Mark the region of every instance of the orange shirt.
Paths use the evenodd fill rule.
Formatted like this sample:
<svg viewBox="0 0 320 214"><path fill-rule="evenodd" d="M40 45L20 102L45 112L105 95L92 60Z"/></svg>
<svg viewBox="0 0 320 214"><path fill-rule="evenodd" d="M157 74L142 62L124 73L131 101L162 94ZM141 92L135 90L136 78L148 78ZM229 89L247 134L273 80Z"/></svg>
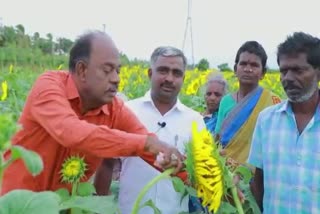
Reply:
<svg viewBox="0 0 320 214"><path fill-rule="evenodd" d="M77 155L84 158L88 166L85 180L89 179L101 162L102 158L109 158L121 156L129 156L142 155L144 159L150 163L153 163L154 159L152 155L144 153L143 150L148 132L135 116L124 104L120 99L114 98L113 102L102 107L88 112L84 115L80 115L80 100L79 95L71 76L68 72L63 72L54 71L43 73L35 83L27 99L21 116L19 122L23 127L12 139L13 144L22 146L36 152L41 156L44 163L44 169L39 176L33 177L26 169L21 160L16 161L5 170L2 189L2 194L15 189L27 189L35 191L54 190L59 188L66 187L70 189L70 185L61 182L60 170L63 163L67 158L73 155ZM9 158L11 152L6 152L5 159Z"/></svg>

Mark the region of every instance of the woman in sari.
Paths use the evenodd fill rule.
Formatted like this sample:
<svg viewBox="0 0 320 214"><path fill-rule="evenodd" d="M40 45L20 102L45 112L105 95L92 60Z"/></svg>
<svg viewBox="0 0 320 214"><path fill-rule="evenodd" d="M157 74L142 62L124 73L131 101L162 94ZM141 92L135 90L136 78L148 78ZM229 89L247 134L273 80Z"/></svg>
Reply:
<svg viewBox="0 0 320 214"><path fill-rule="evenodd" d="M257 41L248 41L241 46L236 55L234 70L239 82L239 90L234 93L224 96L220 103L217 122L215 129L215 132L219 140L226 152L227 157L230 157L239 163L245 163L249 153L251 144L251 140L258 114L265 108L275 104L281 102L280 98L269 91L259 86L259 81L264 77L266 70L267 55L263 47Z"/></svg>
<svg viewBox="0 0 320 214"><path fill-rule="evenodd" d="M206 107L204 113L202 113L204 121L206 125L206 127L210 132L213 136L217 120L219 107L222 97L226 94L227 90L227 83L225 79L224 79L222 75L212 74L213 75L209 75L208 79L205 85L205 92L204 96ZM189 212L192 213L196 212L203 213L209 213L207 208L202 207L200 199L196 197L191 196L189 202Z"/></svg>
<svg viewBox="0 0 320 214"><path fill-rule="evenodd" d="M224 76L215 74L216 75L209 75L209 77L206 84L205 85L205 93L204 97L206 106L205 112L202 114L207 128L213 135L214 133L215 127L217 122L219 106L222 98L226 93L227 91L227 81L222 77Z"/></svg>

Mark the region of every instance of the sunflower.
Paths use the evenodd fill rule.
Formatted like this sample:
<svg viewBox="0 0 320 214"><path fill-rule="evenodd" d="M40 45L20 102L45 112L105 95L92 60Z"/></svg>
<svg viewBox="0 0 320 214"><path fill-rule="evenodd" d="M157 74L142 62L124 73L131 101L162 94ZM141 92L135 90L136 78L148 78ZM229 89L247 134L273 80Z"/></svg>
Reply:
<svg viewBox="0 0 320 214"><path fill-rule="evenodd" d="M8 91L8 85L6 81L4 81L1 83L2 93L0 100L3 101L7 99Z"/></svg>
<svg viewBox="0 0 320 214"><path fill-rule="evenodd" d="M61 174L62 180L63 182L72 183L77 183L79 182L81 178L85 176L86 167L87 165L84 161L84 159L77 156L71 156L70 158L66 159L62 166L62 168L60 172Z"/></svg>
<svg viewBox="0 0 320 214"><path fill-rule="evenodd" d="M187 170L189 174L189 178L191 182L194 186L197 191L197 195L202 199L202 205L208 207L210 211L216 212L219 208L221 203L222 197L224 194L224 167L222 158L219 154L219 152L210 132L205 129L199 132L195 121L192 125L192 140L187 146L187 159L186 164Z"/></svg>

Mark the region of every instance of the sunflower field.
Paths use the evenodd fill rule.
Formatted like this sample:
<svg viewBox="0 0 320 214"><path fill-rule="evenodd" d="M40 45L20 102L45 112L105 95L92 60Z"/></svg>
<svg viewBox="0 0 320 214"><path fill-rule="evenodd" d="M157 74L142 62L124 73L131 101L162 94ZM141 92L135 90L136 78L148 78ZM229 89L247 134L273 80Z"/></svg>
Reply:
<svg viewBox="0 0 320 214"><path fill-rule="evenodd" d="M43 72L48 69L44 67L32 67L26 68L11 65L0 71L0 81L1 85L0 94L0 105L1 113L7 113L14 114L16 119L17 118L24 105L25 100L32 85L36 78ZM202 71L195 69L193 70L186 70L184 83L180 95L181 101L186 105L198 111L202 111L204 107L204 86L208 75L220 74L227 80L229 93L238 89L239 84L233 72L220 72L214 69ZM133 99L144 95L149 88L148 69L143 66L125 66L121 68L120 79L119 92L123 93L129 99ZM278 72L267 72L264 78L260 81L260 85L265 88L270 90L274 93L282 98L286 97L280 82L280 76ZM65 66L62 64L51 70L64 70Z"/></svg>
<svg viewBox="0 0 320 214"><path fill-rule="evenodd" d="M22 67L10 65L2 68L0 72L0 126L1 130L0 135L0 156L2 157L4 151L8 149L15 152L17 158L22 158L33 173L40 173L43 166L40 158L31 151L27 151L22 148L9 145L10 138L17 128L16 124L25 102L28 93L37 77L49 68L37 66L29 66ZM0 197L0 213L7 213L3 205L1 209L1 203L7 205L10 209L14 206L19 207L20 201L23 208L23 203L28 198L34 199L34 205L39 198L42 204L34 207L41 211L31 213L49 213L48 209L44 211L40 209L42 207L52 207L52 210L57 210L70 209L77 210L85 209L90 210L94 213L100 213L101 210L111 209L116 210L116 202L111 198L102 198L85 195L91 195L93 191L91 184L83 184L76 182L76 186L79 190L74 192L71 196L63 190L59 191L60 198L51 192L35 193L28 191L13 191L11 195L7 197ZM185 76L184 83L180 93L180 100L186 105L200 112L204 110L204 93L206 81L209 75L221 75L228 81L228 91L232 92L238 89L239 85L236 77L233 72L221 72L214 69L202 71L195 69L186 71ZM129 99L133 99L144 95L150 86L148 75L148 69L144 66L135 65L133 66L123 66L120 72L120 80L119 91ZM278 72L267 72L260 84L261 86L270 90L282 98L286 98L280 82ZM9 163L5 162L1 157L0 166L0 186L1 184L1 175ZM50 70L64 70L67 68L62 64ZM181 185L181 181L175 181L177 185ZM162 176L167 176L171 173L168 172ZM110 203L104 203L103 200L108 200ZM69 174L74 172L69 170ZM218 209L214 206L213 210ZM77 195L79 191L81 195ZM82 196L86 196L85 200ZM60 201L63 197L63 202Z"/></svg>

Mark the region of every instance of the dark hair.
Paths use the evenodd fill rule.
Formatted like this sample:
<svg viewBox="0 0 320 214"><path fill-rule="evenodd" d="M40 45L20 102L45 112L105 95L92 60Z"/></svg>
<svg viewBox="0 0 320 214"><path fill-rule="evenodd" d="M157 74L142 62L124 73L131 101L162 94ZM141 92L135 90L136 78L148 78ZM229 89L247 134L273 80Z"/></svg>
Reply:
<svg viewBox="0 0 320 214"><path fill-rule="evenodd" d="M262 70L264 74L266 71L267 55L264 49L261 44L260 44L256 41L247 41L238 49L235 60L235 64L236 64L240 61L239 60L241 53L245 52L249 52L249 53L257 55L261 60L261 62L263 70Z"/></svg>
<svg viewBox="0 0 320 214"><path fill-rule="evenodd" d="M280 56L285 55L293 56L301 53L305 53L307 56L307 62L315 68L320 68L320 39L312 36L303 32L296 32L292 35L287 37L287 39L282 43L278 46L277 57L277 62L279 65L279 60Z"/></svg>
<svg viewBox="0 0 320 214"><path fill-rule="evenodd" d="M70 51L69 62L69 71L72 72L75 70L76 63L80 60L83 60L88 61L90 56L91 51L91 47L92 41L97 35L107 35L103 32L99 31L91 31L89 32L84 34L79 37L78 38L75 42L73 46Z"/></svg>

